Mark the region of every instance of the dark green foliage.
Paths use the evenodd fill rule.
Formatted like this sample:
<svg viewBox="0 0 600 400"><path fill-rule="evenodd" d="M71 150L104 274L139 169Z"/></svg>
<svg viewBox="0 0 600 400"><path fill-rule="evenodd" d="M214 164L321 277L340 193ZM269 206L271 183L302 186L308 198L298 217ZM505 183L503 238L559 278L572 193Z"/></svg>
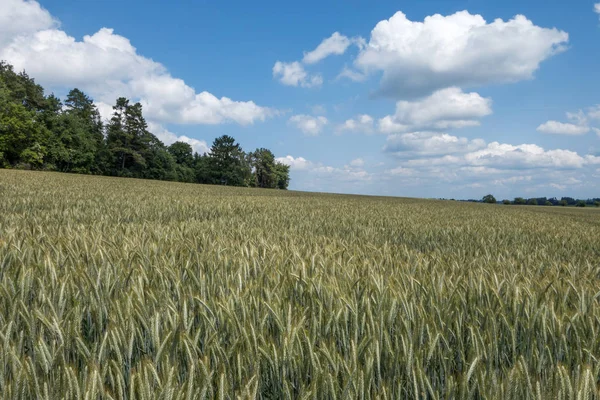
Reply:
<svg viewBox="0 0 600 400"><path fill-rule="evenodd" d="M527 202L524 198L520 197L518 197L514 199L513 204L518 205L523 205L527 204Z"/></svg>
<svg viewBox="0 0 600 400"><path fill-rule="evenodd" d="M279 189L287 189L290 181L289 174L290 166L276 161L274 168L275 175L276 181L276 187Z"/></svg>
<svg viewBox="0 0 600 400"><path fill-rule="evenodd" d="M211 171L209 183L237 186L248 186L251 174L250 167L245 154L240 146L232 136L224 135L215 139L211 148L208 165Z"/></svg>
<svg viewBox="0 0 600 400"><path fill-rule="evenodd" d="M194 167L194 156L192 147L188 143L180 142L175 142L166 148L176 163L175 168L176 176L177 176L176 180L182 182L196 182Z"/></svg>
<svg viewBox="0 0 600 400"><path fill-rule="evenodd" d="M577 200L576 207L586 207L586 202L583 200L579 200L578 202Z"/></svg>
<svg viewBox="0 0 600 400"><path fill-rule="evenodd" d="M289 167L277 162L272 152L263 148L247 155L233 137L225 135L215 139L209 155L196 155L188 143L176 142L167 147L153 134L149 132L140 103L133 104L123 96L117 99L111 120L104 126L97 108L92 99L76 87L68 93L63 103L52 94L45 96L44 89L24 72L16 73L11 65L0 61L0 168L42 169L89 174L96 174L197 183L205 183L287 189L289 182Z"/></svg>
<svg viewBox="0 0 600 400"><path fill-rule="evenodd" d="M493 195L489 194L485 196L484 196L482 200L482 202L492 204L496 204L496 199Z"/></svg>
<svg viewBox="0 0 600 400"><path fill-rule="evenodd" d="M510 200L506 199L505 199L501 202L505 205L509 205L511 204Z"/></svg>
<svg viewBox="0 0 600 400"><path fill-rule="evenodd" d="M537 199L533 198L532 198L527 201L528 206L529 205L538 205L538 203Z"/></svg>

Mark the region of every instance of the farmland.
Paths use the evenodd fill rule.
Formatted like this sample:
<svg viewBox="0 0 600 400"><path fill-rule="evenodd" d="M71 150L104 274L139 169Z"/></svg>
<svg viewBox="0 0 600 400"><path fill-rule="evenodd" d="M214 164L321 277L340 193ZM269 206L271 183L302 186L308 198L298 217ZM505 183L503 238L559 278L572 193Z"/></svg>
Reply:
<svg viewBox="0 0 600 400"><path fill-rule="evenodd" d="M475 398L550 399L597 398L600 375L600 213L597 209L471 204L448 201L304 193L0 169L0 398L76 399L323 398Z"/></svg>

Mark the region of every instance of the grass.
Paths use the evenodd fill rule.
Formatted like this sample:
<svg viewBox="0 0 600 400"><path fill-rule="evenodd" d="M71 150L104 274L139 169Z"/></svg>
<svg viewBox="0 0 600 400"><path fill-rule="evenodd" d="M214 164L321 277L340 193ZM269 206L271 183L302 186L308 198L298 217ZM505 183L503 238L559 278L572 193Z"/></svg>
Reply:
<svg viewBox="0 0 600 400"><path fill-rule="evenodd" d="M442 201L301 193L35 172L0 170L0 399L191 399L208 398L231 399L342 399L395 398L584 399L599 398L600 361L600 213L596 209L503 206Z"/></svg>

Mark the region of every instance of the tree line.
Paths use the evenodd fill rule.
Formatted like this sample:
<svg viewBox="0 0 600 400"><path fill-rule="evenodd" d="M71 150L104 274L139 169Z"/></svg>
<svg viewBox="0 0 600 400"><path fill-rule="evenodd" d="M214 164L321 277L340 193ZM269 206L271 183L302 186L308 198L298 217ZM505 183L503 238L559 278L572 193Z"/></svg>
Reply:
<svg viewBox="0 0 600 400"><path fill-rule="evenodd" d="M488 194L478 201L479 202L494 204L499 203L506 205L533 205L556 206L571 206L582 207L591 206L600 207L600 198L578 199L570 197L562 197L560 200L555 197L549 198L545 197L533 198L529 198L517 197L512 200L505 199L500 202L492 195Z"/></svg>
<svg viewBox="0 0 600 400"><path fill-rule="evenodd" d="M44 170L77 173L224 185L287 189L289 182L289 166L276 161L273 153L269 149L261 148L246 153L233 137L224 135L215 139L208 154L197 154L188 143L179 141L167 146L149 131L139 102L133 103L122 96L116 100L111 119L104 124L94 101L79 89L72 89L63 101L52 94L45 96L43 88L24 72L17 73L10 64L0 61L0 167Z"/></svg>

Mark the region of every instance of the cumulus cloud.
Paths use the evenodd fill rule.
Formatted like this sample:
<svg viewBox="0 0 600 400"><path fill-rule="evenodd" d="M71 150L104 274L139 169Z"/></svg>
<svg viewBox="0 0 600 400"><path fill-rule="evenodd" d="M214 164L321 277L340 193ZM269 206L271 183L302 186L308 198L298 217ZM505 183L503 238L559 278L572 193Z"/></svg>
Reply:
<svg viewBox="0 0 600 400"><path fill-rule="evenodd" d="M570 123L562 123L554 120L550 120L542 124L537 127L537 131L548 134L553 134L576 135L581 135L586 133L590 131L590 128L586 126L583 126Z"/></svg>
<svg viewBox="0 0 600 400"><path fill-rule="evenodd" d="M346 78L348 79L355 82L361 82L366 80L368 76L364 73L351 69L346 66L345 66L335 79L339 79Z"/></svg>
<svg viewBox="0 0 600 400"><path fill-rule="evenodd" d="M421 96L442 88L454 86L476 86L494 83L514 82L531 78L541 62L564 50L568 40L568 34L555 28L544 28L535 25L523 15L518 15L507 21L497 19L489 23L480 15L472 15L467 10L446 16L436 14L425 18L423 22L409 20L404 13L398 12L389 19L381 21L373 29L368 43L355 60L355 65L364 71L383 71L380 93L394 97Z"/></svg>
<svg viewBox="0 0 600 400"><path fill-rule="evenodd" d="M505 168L516 169L524 167L535 168L581 168L589 161L574 151L560 149L552 150L546 150L539 146L534 144L525 144L517 145L503 144L496 142L492 142L484 149L468 153L464 156L464 160L469 164L476 165L488 165Z"/></svg>
<svg viewBox="0 0 600 400"><path fill-rule="evenodd" d="M188 144L192 147L193 151L199 154L210 153L210 148L205 141L200 140L188 137L184 135L179 136L175 133L171 132L165 128L160 124L152 122L148 122L148 130L158 137L165 145L169 145L178 141L183 142Z"/></svg>
<svg viewBox="0 0 600 400"><path fill-rule="evenodd" d="M279 61L277 61L273 67L273 76L283 84L289 86L298 86L310 88L311 87L317 87L322 85L323 81L322 77L318 74L314 75L309 75L305 70L302 64L296 61L288 63Z"/></svg>
<svg viewBox="0 0 600 400"><path fill-rule="evenodd" d="M600 14L600 3L596 3L594 6L594 12L598 14Z"/></svg>
<svg viewBox="0 0 600 400"><path fill-rule="evenodd" d="M372 179L373 174L367 171L363 168L364 162L360 159L353 160L350 164L340 168L327 165L320 163L312 162L302 157L295 157L289 155L276 158L276 160L290 166L292 173L300 173L310 177L312 183L324 184L322 183L368 181ZM319 186L319 190L326 190L323 186Z"/></svg>
<svg viewBox="0 0 600 400"><path fill-rule="evenodd" d="M286 156L277 159L291 166L295 183L301 182L304 189L334 192L367 192L366 188L377 188L380 193L396 195L414 195L422 197L427 193L436 196L452 193L460 199L473 195L480 197L479 190L504 196L511 191L516 196L530 195L534 196L551 195L556 186L567 188L599 187L594 179L599 171L600 156L582 155L572 151L560 149L547 149L531 144L514 145L496 142L487 144L483 140L448 137L434 137L445 135L440 133L431 133L414 139L406 138L410 148L402 155L392 153L395 165L381 164L367 168L360 158L340 168L309 161L302 157Z"/></svg>
<svg viewBox="0 0 600 400"><path fill-rule="evenodd" d="M0 12L0 49L11 42L13 38L23 35L37 32L38 31L57 27L59 23L48 11L44 9L35 1L11 0L3 0L2 9Z"/></svg>
<svg viewBox="0 0 600 400"><path fill-rule="evenodd" d="M328 123L327 117L321 116L313 116L301 114L290 117L288 122L295 126L307 135L311 136L315 136L319 134L322 130Z"/></svg>
<svg viewBox="0 0 600 400"><path fill-rule="evenodd" d="M339 55L344 54L349 46L354 43L361 49L365 47L365 42L363 38L349 38L343 35L338 32L334 32L331 36L325 39L313 50L305 53L301 63L300 61L287 62L277 61L274 65L272 70L273 76L286 86L304 87L308 88L321 86L323 82L323 77L319 74L310 74L305 70L304 65L308 65L315 64L324 59L332 55ZM361 74L356 73L355 77Z"/></svg>
<svg viewBox="0 0 600 400"><path fill-rule="evenodd" d="M462 137L453 136L446 133L424 132L414 132L403 134L396 134L388 136L386 143L384 147L384 151L403 158L441 155L460 153L465 153L478 150L485 147L485 141L481 139L470 140L466 138Z"/></svg>
<svg viewBox="0 0 600 400"><path fill-rule="evenodd" d="M487 143L482 139L470 139L450 135L445 133L427 132L415 132L411 133L390 135L383 149L385 153L390 154L402 162L402 166L409 167L421 167L442 166L492 168L499 170L532 169L540 168L563 169L577 169L589 165L600 164L600 157L589 155L583 156L571 150L559 149L546 150L536 144L523 144L517 145L495 142Z"/></svg>
<svg viewBox="0 0 600 400"><path fill-rule="evenodd" d="M394 176L411 176L415 174L415 170L410 168L400 167L395 167L397 168L390 169L385 171L386 174Z"/></svg>
<svg viewBox="0 0 600 400"><path fill-rule="evenodd" d="M550 120L538 126L537 131L548 134L577 135L582 135L588 133L590 130L590 123L594 124L595 120L600 120L600 105L595 105L597 106L589 107L586 111L580 110L577 112L566 112L567 119L572 122L566 123L553 120ZM591 128L595 130L597 128Z"/></svg>
<svg viewBox="0 0 600 400"><path fill-rule="evenodd" d="M352 40L338 32L334 32L330 37L325 39L313 50L305 53L302 61L306 64L313 64L318 62L331 55L339 55L344 54L346 50L351 44Z"/></svg>
<svg viewBox="0 0 600 400"><path fill-rule="evenodd" d="M399 101L396 105L396 113L392 116L387 116L379 120L379 130L383 133L405 132L426 129L441 130L479 125L479 119L492 113L491 104L491 99L482 97L476 92L464 93L460 88L452 87L439 90L424 99L413 101Z"/></svg>
<svg viewBox="0 0 600 400"><path fill-rule="evenodd" d="M308 169L312 167L312 163L304 158L302 157L295 157L288 155L284 157L279 157L275 160L289 166L293 170L304 170Z"/></svg>
<svg viewBox="0 0 600 400"><path fill-rule="evenodd" d="M372 117L366 114L363 114L347 120L336 128L337 132L342 132L346 131L350 132L369 133L373 132L374 121Z"/></svg>
<svg viewBox="0 0 600 400"><path fill-rule="evenodd" d="M350 166L353 167L363 167L365 163L364 164L364 160L360 158L356 158L350 162Z"/></svg>
<svg viewBox="0 0 600 400"><path fill-rule="evenodd" d="M600 120L600 104L590 107L588 110L587 116L591 119L596 120Z"/></svg>
<svg viewBox="0 0 600 400"><path fill-rule="evenodd" d="M127 38L117 34L112 29L104 28L91 35L86 35L80 41L58 28L58 24L47 11L41 8L36 1L8 0L8 7L0 7L0 58L14 65L17 70L24 69L39 82L53 89L78 87L88 92L101 103L112 104L119 95L142 101L147 118L162 122L205 124L232 122L245 125L264 120L275 114L275 110L257 105L251 101L235 101L225 97L219 98L208 92L197 92L182 80L172 77L163 65L139 54Z"/></svg>
<svg viewBox="0 0 600 400"><path fill-rule="evenodd" d="M397 163L396 168L388 169L379 177L388 181L386 187L395 187L400 186L406 190L414 190L416 194L428 190L435 196L440 196L440 190L455 191L459 199L479 192L471 189L478 189L504 196L510 192L517 196L527 195L538 196L551 194L553 189L569 187L571 191L576 187L598 187L591 173L595 166L600 164L600 157L591 155L582 155L570 150L560 149L546 149L534 144L525 144L515 145L497 142L487 143L480 139L469 139L453 137L439 133L432 133L428 135L398 135L395 141L390 140L388 152Z"/></svg>

